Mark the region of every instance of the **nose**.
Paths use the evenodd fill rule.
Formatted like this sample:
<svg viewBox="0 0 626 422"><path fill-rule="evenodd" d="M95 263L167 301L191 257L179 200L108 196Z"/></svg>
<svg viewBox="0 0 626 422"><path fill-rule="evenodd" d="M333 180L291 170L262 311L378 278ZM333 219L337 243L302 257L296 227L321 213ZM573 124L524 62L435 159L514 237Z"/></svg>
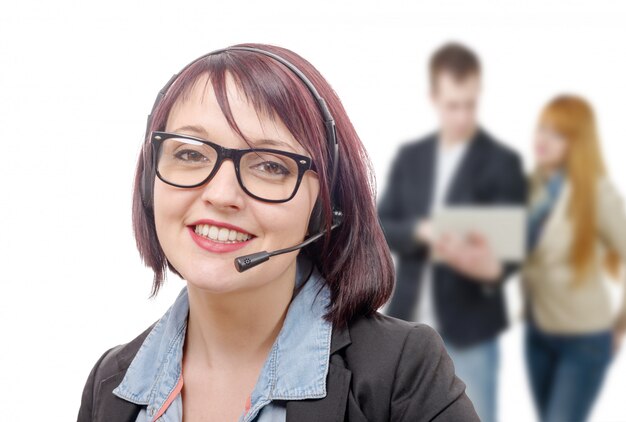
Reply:
<svg viewBox="0 0 626 422"><path fill-rule="evenodd" d="M245 203L244 198L245 194L238 182L234 164L231 160L225 160L221 165L216 174L204 186L201 197L205 201L210 203L214 206L221 209L242 209Z"/></svg>

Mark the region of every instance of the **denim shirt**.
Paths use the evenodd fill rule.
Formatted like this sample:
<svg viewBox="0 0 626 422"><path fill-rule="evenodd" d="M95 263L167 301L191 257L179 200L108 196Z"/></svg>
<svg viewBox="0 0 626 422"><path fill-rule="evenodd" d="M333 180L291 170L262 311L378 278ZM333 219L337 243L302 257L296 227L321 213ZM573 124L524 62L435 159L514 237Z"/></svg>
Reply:
<svg viewBox="0 0 626 422"><path fill-rule="evenodd" d="M538 243L544 225L556 203L565 181L565 174L561 171L556 171L549 179L543 183L543 196L539 202L532 205L528 215L527 242L528 253L532 251Z"/></svg>
<svg viewBox="0 0 626 422"><path fill-rule="evenodd" d="M308 279L302 288L291 301L282 327L261 370L256 384L240 417L238 422L251 422L286 421L286 400L297 400L326 397L326 377L328 373L332 325L322 317L330 301L330 292L317 268L311 269L311 261L303 255L298 255L297 262L296 288ZM120 384L113 390L113 394L123 399L142 406L136 422L182 422L182 357L189 307L187 285L181 289L175 301L155 325L140 347Z"/></svg>

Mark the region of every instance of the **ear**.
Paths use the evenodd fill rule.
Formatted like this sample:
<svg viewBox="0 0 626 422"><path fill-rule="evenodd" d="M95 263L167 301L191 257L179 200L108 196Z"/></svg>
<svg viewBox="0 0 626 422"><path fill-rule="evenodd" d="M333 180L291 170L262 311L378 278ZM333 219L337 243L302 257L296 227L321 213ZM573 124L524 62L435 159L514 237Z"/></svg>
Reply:
<svg viewBox="0 0 626 422"><path fill-rule="evenodd" d="M431 86L428 94L431 105L435 105L437 101L437 95L436 88L433 86Z"/></svg>

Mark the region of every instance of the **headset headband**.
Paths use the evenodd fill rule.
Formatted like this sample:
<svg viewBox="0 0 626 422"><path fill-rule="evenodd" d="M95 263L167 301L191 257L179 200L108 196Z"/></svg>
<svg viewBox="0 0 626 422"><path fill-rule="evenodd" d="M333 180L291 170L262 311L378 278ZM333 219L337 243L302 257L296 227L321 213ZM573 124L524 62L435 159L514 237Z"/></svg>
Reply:
<svg viewBox="0 0 626 422"><path fill-rule="evenodd" d="M311 93L317 103L323 118L324 122L327 142L330 149L332 164L330 191L331 197L333 197L339 154L335 122L333 117L324 99L322 98L313 84L300 69L284 58L276 54L269 51L253 47L239 46L233 46L212 51L194 60L188 64L180 71L172 76L159 92L156 98L151 111L147 118L146 131L144 139L148 138L154 112L162 100L173 83L177 80L178 76L195 63L209 56L229 51L249 51L265 55L281 63L299 78L305 85Z"/></svg>

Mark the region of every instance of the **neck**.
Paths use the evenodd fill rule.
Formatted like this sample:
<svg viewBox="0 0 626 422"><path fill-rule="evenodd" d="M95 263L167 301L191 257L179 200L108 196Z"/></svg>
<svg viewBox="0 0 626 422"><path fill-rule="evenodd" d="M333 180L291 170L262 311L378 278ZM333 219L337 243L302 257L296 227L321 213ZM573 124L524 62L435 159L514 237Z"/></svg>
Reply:
<svg viewBox="0 0 626 422"><path fill-rule="evenodd" d="M188 283L189 313L185 344L185 359L200 362L204 366L215 368L231 367L236 369L248 364L256 365L262 363L266 357L280 331L292 297L295 281L296 265L295 261L278 278L253 289L226 293L212 293Z"/></svg>
<svg viewBox="0 0 626 422"><path fill-rule="evenodd" d="M447 148L457 146L469 142L474 136L477 130L477 127L474 127L466 133L462 134L458 134L452 133L443 129L440 132L439 137L441 144L443 148Z"/></svg>
<svg viewBox="0 0 626 422"><path fill-rule="evenodd" d="M563 171L563 167L561 166L542 166L538 168L538 171L543 180L547 180L551 179L554 176L559 173Z"/></svg>

